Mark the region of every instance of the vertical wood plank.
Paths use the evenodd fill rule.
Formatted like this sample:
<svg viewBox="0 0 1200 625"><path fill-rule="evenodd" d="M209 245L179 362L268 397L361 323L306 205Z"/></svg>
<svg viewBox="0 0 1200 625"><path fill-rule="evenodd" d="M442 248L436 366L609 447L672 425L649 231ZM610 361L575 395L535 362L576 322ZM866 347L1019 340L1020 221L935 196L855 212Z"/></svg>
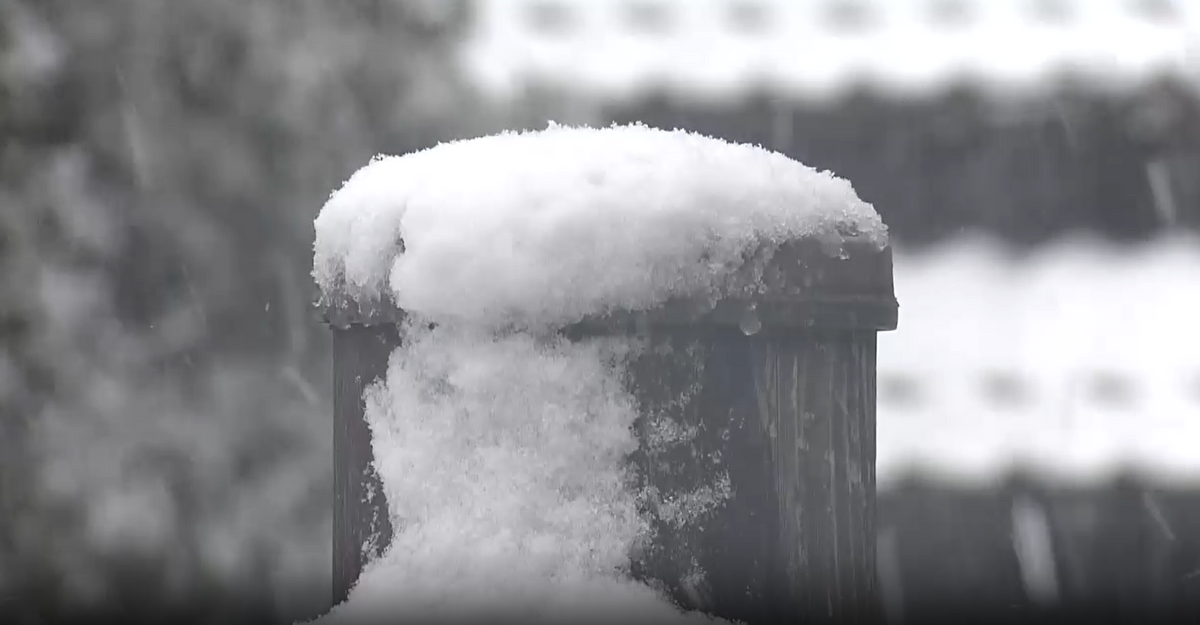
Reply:
<svg viewBox="0 0 1200 625"><path fill-rule="evenodd" d="M874 384L875 334L871 333L792 333L754 339L754 371L758 411L770 451L769 457L780 522L780 549L788 582L785 603L807 622L859 623L876 621L879 615L876 595L875 548L875 409Z"/></svg>
<svg viewBox="0 0 1200 625"><path fill-rule="evenodd" d="M634 564L638 577L662 586L679 604L725 618L750 622L876 622L881 616L875 592L875 332L822 333L766 330L749 338L736 329L718 328L708 331L672 329L655 335L650 344L669 347L674 357L646 356L632 364L632 389L639 402L643 443L646 447L646 418L670 407L688 378L702 382L697 393L680 412L685 426L697 428L697 435L686 448L651 455L642 450L634 459L646 483L665 493L682 493L727 474L731 488L731 499L695 525L682 527L656 523L654 545ZM688 350L699 357L684 358L677 355ZM715 458L720 462L705 464L704 458Z"/></svg>
<svg viewBox="0 0 1200 625"><path fill-rule="evenodd" d="M366 564L379 555L391 540L392 530L380 479L374 470L370 428L365 420L364 390L386 374L389 356L400 342L396 325L387 324L376 326L355 325L342 329L335 329L333 335L334 391L334 489L333 556L333 601L335 605L345 600Z"/></svg>

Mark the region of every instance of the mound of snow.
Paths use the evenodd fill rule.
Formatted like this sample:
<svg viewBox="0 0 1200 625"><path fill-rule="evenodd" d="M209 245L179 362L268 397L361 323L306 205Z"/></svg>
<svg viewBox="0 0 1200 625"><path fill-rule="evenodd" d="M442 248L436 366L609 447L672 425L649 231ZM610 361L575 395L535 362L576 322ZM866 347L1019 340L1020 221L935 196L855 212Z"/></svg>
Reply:
<svg viewBox="0 0 1200 625"><path fill-rule="evenodd" d="M529 325L564 324L607 309L650 309L670 295L703 295L740 264L742 253L756 243L822 235L852 228L883 247L887 231L872 206L857 198L849 182L759 147L731 143L682 131L664 131L636 125L598 129L553 126L540 132L509 133L450 143L400 157L380 157L356 173L328 202L316 220L314 277L329 300L340 294L358 301L371 301L387 294L403 309L426 316L487 324L521 321Z"/></svg>

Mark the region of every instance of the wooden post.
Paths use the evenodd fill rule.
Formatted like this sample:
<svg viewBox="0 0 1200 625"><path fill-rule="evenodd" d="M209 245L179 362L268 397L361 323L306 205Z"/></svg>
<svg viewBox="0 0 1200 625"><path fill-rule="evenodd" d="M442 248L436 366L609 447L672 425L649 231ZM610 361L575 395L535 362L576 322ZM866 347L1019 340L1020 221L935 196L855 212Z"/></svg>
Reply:
<svg viewBox="0 0 1200 625"><path fill-rule="evenodd" d="M659 518L650 548L633 556L634 576L665 590L680 606L747 622L877 622L879 614L875 573L875 374L876 332L896 327L897 305L893 294L890 249L878 250L868 241L850 237L839 246L808 239L787 244L768 255L756 250L745 267L749 280L765 287L749 297L730 296L710 306L690 300L671 301L646 313L620 313L587 320L563 331L572 339L609 334L641 334L650 347L631 362L630 389L640 408L636 428L642 447L630 459L644 485L663 493L680 494L727 477L728 498L698 523L678 525ZM375 478L364 470L371 449L362 415L361 390L386 367L386 352L399 344L394 333L335 322L335 367L342 399L336 402L338 487L335 545L335 577L339 600L370 556L361 549L367 536L389 537L385 501L361 497ZM697 433L687 444L658 448L652 442L652 416L674 406L688 396L676 417ZM400 311L351 319L387 325Z"/></svg>

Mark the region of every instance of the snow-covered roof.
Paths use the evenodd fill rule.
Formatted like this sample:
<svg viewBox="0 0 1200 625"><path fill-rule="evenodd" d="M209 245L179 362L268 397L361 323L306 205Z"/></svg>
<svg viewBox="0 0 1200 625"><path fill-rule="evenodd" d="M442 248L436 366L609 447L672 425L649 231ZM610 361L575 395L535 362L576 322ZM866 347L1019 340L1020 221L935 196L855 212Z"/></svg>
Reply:
<svg viewBox="0 0 1200 625"><path fill-rule="evenodd" d="M1200 484L1200 345L1195 324L1200 317L1200 240L1181 237L1134 249L1080 240L1062 242L1016 259L998 245L978 240L961 240L915 256L899 253L895 257L895 286L900 305L899 330L879 336L878 476L882 486L910 476L939 479L974 486L995 484L1021 472L1059 484L1100 485L1123 473L1157 484Z"/></svg>
<svg viewBox="0 0 1200 625"><path fill-rule="evenodd" d="M611 100L661 92L727 100L757 90L797 99L823 99L863 86L891 96L922 96L960 83L1006 92L1042 89L1067 74L1106 88L1131 87L1166 76L1200 75L1200 2L1189 0L477 0L473 28L464 49L465 70L485 89L501 96L513 95L532 85L549 85Z"/></svg>

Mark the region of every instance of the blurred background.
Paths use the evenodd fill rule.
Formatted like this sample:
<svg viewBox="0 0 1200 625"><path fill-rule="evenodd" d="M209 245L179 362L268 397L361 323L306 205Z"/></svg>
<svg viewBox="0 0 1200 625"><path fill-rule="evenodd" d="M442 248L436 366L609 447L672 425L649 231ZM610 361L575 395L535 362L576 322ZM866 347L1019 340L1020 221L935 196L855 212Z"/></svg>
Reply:
<svg viewBox="0 0 1200 625"><path fill-rule="evenodd" d="M212 618L251 616L282 622L319 615L331 600L331 381L329 336L311 305L312 220L332 189L377 153L403 153L448 139L560 123L646 122L762 145L848 178L891 226L901 329L881 337L879 352L879 574L888 619L909 622L934 607L1020 614L1084 605L1126 614L1167 607L1200 611L1200 238L1200 4L1189 0L425 0L0 0L0 621L198 598Z"/></svg>

